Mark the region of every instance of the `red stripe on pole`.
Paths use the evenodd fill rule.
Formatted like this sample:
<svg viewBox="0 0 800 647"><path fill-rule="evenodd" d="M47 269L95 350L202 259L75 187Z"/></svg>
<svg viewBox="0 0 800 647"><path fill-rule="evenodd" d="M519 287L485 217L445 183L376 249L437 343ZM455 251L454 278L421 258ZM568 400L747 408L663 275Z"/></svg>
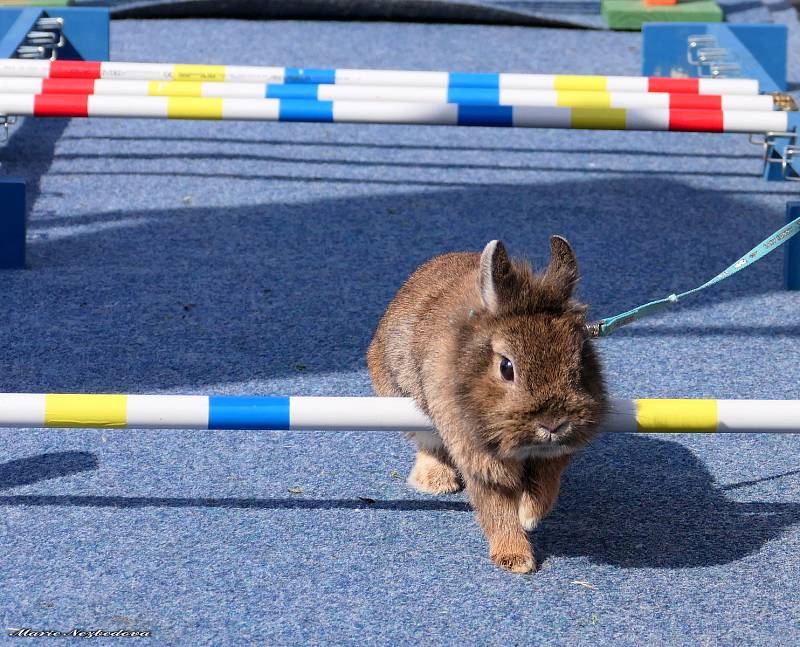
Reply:
<svg viewBox="0 0 800 647"><path fill-rule="evenodd" d="M71 117L88 117L88 103L89 95L43 95L36 95L34 99L34 116Z"/></svg>
<svg viewBox="0 0 800 647"><path fill-rule="evenodd" d="M712 110L718 111L722 109L722 97L719 95L701 95L673 93L669 95L669 105L670 109L689 109Z"/></svg>
<svg viewBox="0 0 800 647"><path fill-rule="evenodd" d="M699 79L677 79L657 77L650 77L648 80L648 92L655 92L682 93L698 94L699 90Z"/></svg>
<svg viewBox="0 0 800 647"><path fill-rule="evenodd" d="M723 115L723 111L693 110L674 110L670 110L669 131L685 131L696 132L700 131L711 132L723 132L724 128Z"/></svg>
<svg viewBox="0 0 800 647"><path fill-rule="evenodd" d="M55 78L57 79L43 79L42 84L42 94L94 94L94 79L75 79L71 78L67 79Z"/></svg>
<svg viewBox="0 0 800 647"><path fill-rule="evenodd" d="M55 60L50 63L50 78L69 78L98 79L101 75L101 62Z"/></svg>

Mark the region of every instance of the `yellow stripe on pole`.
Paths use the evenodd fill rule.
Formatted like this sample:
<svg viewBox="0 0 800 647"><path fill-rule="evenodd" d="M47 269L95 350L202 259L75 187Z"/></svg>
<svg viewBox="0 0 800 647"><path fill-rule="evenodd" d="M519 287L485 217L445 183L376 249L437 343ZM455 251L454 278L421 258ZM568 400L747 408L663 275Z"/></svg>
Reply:
<svg viewBox="0 0 800 647"><path fill-rule="evenodd" d="M611 107L611 94L607 92L591 91L557 91L557 105L564 107L591 108L596 108L607 109Z"/></svg>
<svg viewBox="0 0 800 647"><path fill-rule="evenodd" d="M172 76L174 81L225 81L225 72L226 66L216 65L196 65L174 64Z"/></svg>
<svg viewBox="0 0 800 647"><path fill-rule="evenodd" d="M148 94L151 96L172 96L195 97L202 97L202 82L185 82L163 81L150 81L148 85Z"/></svg>
<svg viewBox="0 0 800 647"><path fill-rule="evenodd" d="M718 420L716 400L640 399L635 401L637 406L637 432L716 432Z"/></svg>
<svg viewBox="0 0 800 647"><path fill-rule="evenodd" d="M46 394L45 399L45 427L91 427L114 428L126 427L127 421L127 395Z"/></svg>
<svg viewBox="0 0 800 647"><path fill-rule="evenodd" d="M571 112L571 128L615 130L622 130L626 129L626 110L617 108L602 109L596 108L573 108Z"/></svg>
<svg viewBox="0 0 800 647"><path fill-rule="evenodd" d="M555 75L554 89L559 91L562 90L595 91L606 91L606 76L587 76L565 75Z"/></svg>
<svg viewBox="0 0 800 647"><path fill-rule="evenodd" d="M223 98L218 98L168 97L168 108L167 117L173 119L222 119L223 111Z"/></svg>

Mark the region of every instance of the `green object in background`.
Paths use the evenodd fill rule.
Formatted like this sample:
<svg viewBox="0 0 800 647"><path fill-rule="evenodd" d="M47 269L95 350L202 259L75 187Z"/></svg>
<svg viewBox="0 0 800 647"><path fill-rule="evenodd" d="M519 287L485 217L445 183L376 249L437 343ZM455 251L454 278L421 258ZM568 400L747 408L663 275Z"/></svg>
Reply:
<svg viewBox="0 0 800 647"><path fill-rule="evenodd" d="M649 6L644 4L643 0L602 0L601 13L611 30L641 30L643 23L648 22L723 22L724 18L722 10L713 0L696 0L683 2L679 1L677 5L659 5Z"/></svg>

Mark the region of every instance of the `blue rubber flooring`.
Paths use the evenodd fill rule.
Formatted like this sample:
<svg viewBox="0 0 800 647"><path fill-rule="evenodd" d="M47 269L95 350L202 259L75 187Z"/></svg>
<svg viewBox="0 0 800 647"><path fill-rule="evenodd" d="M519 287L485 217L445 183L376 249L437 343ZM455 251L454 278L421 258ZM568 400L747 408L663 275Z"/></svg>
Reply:
<svg viewBox="0 0 800 647"><path fill-rule="evenodd" d="M89 119L23 121L0 152L1 172L27 178L30 198L29 269L1 273L0 391L332 395L370 395L364 352L382 311L405 277L425 259L444 251L480 249L490 238L504 238L510 252L544 266L550 234L563 234L574 244L582 268L580 294L597 318L704 282L784 223L786 202L799 197L798 185L762 181L759 149L738 135ZM541 571L521 577L496 570L463 495L434 498L414 493L403 483L414 454L404 438L391 433L203 432L143 430L0 430L0 611L4 628L150 630L154 645L795 645L799 643L800 438L788 435L616 435L601 437L568 468L557 508L533 535ZM206 21L121 21L112 25L113 59L319 66L637 74L640 54L639 34L439 25ZM798 398L799 293L783 292L781 252L673 310L620 331L599 344L613 397Z"/></svg>

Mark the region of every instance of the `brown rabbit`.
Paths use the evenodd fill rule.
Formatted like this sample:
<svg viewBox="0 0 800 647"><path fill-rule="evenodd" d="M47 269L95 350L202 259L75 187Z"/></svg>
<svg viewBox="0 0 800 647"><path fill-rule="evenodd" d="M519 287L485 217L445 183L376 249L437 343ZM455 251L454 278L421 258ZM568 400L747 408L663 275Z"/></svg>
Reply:
<svg viewBox="0 0 800 647"><path fill-rule="evenodd" d="M452 253L436 257L421 266L403 285L382 318L368 351L368 364L375 390L381 396L410 396L433 421L437 432L409 434L417 443L416 461L407 481L418 490L434 494L451 493L465 487L488 539L492 562L514 572L526 573L537 567L527 534L552 507L558 494L561 475L574 453L592 439L606 410L608 402L600 365L585 328L585 307L571 298L579 274L574 253L566 239L554 235L551 239L551 261L543 274L535 274L527 263L509 259L501 241L490 241L481 253Z"/></svg>

